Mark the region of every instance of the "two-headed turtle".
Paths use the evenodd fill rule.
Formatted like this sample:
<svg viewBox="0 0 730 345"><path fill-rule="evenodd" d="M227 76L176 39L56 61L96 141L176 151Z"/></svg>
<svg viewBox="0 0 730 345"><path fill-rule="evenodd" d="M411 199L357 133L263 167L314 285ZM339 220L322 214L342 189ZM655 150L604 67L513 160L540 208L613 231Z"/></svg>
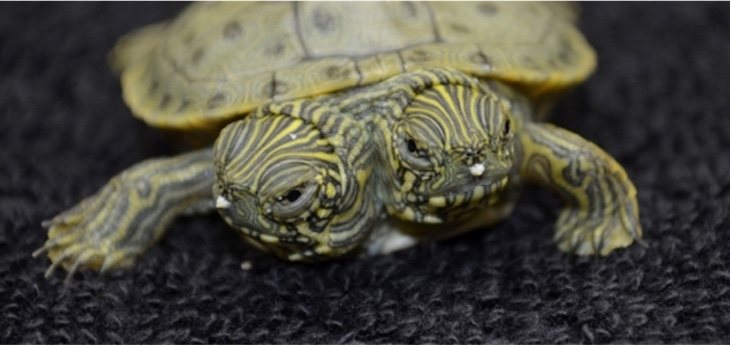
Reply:
<svg viewBox="0 0 730 345"><path fill-rule="evenodd" d="M570 5L547 3L392 3L277 3L202 3L192 5L172 21L149 26L122 40L113 53L114 65L121 75L124 98L134 114L152 126L189 134L198 139L219 136L212 147L172 157L144 161L120 173L95 195L49 221L49 240L35 255L46 252L53 263L47 274L60 265L72 273L78 269L105 270L131 266L178 215L217 210L249 242L285 259L311 261L336 257L363 249L372 253L387 252L420 237L443 237L492 223L508 215L521 179L556 189L568 201L556 224L556 239L561 249L582 254L606 254L641 237L635 189L620 165L599 148L575 134L539 121L557 95L587 78L595 66L595 55L575 26L576 13Z"/></svg>

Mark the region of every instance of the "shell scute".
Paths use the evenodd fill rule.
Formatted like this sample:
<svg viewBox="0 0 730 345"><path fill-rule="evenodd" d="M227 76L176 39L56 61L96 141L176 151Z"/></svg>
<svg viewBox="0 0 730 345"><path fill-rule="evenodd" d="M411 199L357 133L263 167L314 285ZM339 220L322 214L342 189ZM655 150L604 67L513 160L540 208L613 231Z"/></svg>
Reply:
<svg viewBox="0 0 730 345"><path fill-rule="evenodd" d="M476 76L517 84L535 97L569 87L583 81L595 67L595 54L575 26L576 10L570 5L547 3L498 3L332 2L275 3L195 3L170 22L144 28L121 40L113 53L113 65L121 74L124 97L134 114L154 126L189 130L213 128L242 116L269 101L314 96L378 82L401 73L429 67L451 67Z"/></svg>

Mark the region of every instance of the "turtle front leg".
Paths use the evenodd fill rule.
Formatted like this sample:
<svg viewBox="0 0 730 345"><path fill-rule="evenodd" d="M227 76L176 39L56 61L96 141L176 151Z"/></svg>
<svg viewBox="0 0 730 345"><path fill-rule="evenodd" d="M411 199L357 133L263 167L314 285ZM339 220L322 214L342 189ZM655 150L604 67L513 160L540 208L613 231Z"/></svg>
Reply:
<svg viewBox="0 0 730 345"><path fill-rule="evenodd" d="M556 224L555 239L561 250L582 255L597 254L606 255L615 249L628 246L635 240L640 240L642 230L639 221L639 212L635 188L622 167L609 155L597 146L576 134L550 124L542 123L527 123L520 138L523 154L520 172L523 179L545 186L557 191L566 200L567 205L561 212Z"/></svg>
<svg viewBox="0 0 730 345"><path fill-rule="evenodd" d="M33 253L34 258L46 252L52 263L45 274L48 278L59 265L68 271L67 282L77 270L82 269L104 272L114 269L127 268L133 265L139 256L162 236L166 228L176 216L193 211L213 210L212 187L214 183L214 175L211 148L169 158L151 159L135 165L111 179L100 191L68 210L43 223L44 227L49 227L48 239L43 247ZM210 205L207 209L200 206L206 203Z"/></svg>

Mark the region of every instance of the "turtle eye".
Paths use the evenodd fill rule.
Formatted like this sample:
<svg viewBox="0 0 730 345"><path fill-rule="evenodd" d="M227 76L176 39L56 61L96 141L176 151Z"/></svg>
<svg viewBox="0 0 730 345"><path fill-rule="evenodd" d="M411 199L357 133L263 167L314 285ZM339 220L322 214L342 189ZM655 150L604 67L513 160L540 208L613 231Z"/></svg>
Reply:
<svg viewBox="0 0 730 345"><path fill-rule="evenodd" d="M275 197L275 202L271 210L274 215L278 217L287 219L299 217L309 209L316 196L318 188L317 183L311 183L290 189Z"/></svg>
<svg viewBox="0 0 730 345"><path fill-rule="evenodd" d="M512 126L510 118L506 118L503 125L501 133L501 138L502 140L506 140L510 138L512 133Z"/></svg>
<svg viewBox="0 0 730 345"><path fill-rule="evenodd" d="M299 199L299 198L302 194L300 190L294 189L295 190L290 190L284 197L285 200L291 203L292 202L294 202Z"/></svg>
<svg viewBox="0 0 730 345"><path fill-rule="evenodd" d="M287 191L284 193L276 197L277 203L286 205L287 204L294 203L302 197L303 191L307 188L303 187L296 187Z"/></svg>
<svg viewBox="0 0 730 345"><path fill-rule="evenodd" d="M418 169L424 170L431 169L432 166L427 150L420 148L414 139L410 138L406 138L400 145L401 156L406 163L413 168Z"/></svg>
<svg viewBox="0 0 730 345"><path fill-rule="evenodd" d="M407 148L410 153L414 153L415 154L417 152L418 148L414 140L412 139L408 139L406 143L407 143Z"/></svg>

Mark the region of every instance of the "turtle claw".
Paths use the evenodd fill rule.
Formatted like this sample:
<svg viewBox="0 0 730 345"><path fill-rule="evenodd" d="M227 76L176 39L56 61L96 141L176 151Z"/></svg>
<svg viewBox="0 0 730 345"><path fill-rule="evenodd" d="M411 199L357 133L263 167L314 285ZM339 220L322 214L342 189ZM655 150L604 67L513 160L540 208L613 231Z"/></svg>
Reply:
<svg viewBox="0 0 730 345"><path fill-rule="evenodd" d="M31 255L33 258L37 258L41 255L49 251L49 247L46 245L43 246L35 250Z"/></svg>
<svg viewBox="0 0 730 345"><path fill-rule="evenodd" d="M85 210L88 211L92 203L99 195L90 197L83 200L78 204L71 208L49 219L44 220L40 223L42 227L48 229L54 226L72 225L72 224L80 222L83 219Z"/></svg>
<svg viewBox="0 0 730 345"><path fill-rule="evenodd" d="M64 284L69 284L77 271L81 267L89 261L95 254L94 252L87 250L82 253L82 254L78 256L68 273L64 280Z"/></svg>
<svg viewBox="0 0 730 345"><path fill-rule="evenodd" d="M75 248L69 248L54 259L52 259L52 263L44 273L44 278L49 279L58 268L59 266L68 268L68 273L64 281L65 285L69 284L76 272L86 264L91 258L97 254L89 250L82 250L80 255L76 255L80 250ZM44 246L33 253L35 258L49 250L49 246ZM69 269L66 265L74 256L76 257Z"/></svg>
<svg viewBox="0 0 730 345"><path fill-rule="evenodd" d="M52 264L49 266L44 275L46 279L50 278L53 273L56 269L64 263L66 259L71 256L71 252L67 252L58 257L54 260L52 260Z"/></svg>
<svg viewBox="0 0 730 345"><path fill-rule="evenodd" d="M42 221L41 223L41 227L48 229L54 226L59 226L72 224L73 222L69 221L63 217L58 216L60 217L55 217L51 219Z"/></svg>
<svg viewBox="0 0 730 345"><path fill-rule="evenodd" d="M102 264L102 265L99 271L100 274L105 274L110 271L110 269L114 266L114 262L108 258L106 258Z"/></svg>
<svg viewBox="0 0 730 345"><path fill-rule="evenodd" d="M47 253L50 251L55 249L61 245L59 240L58 239L52 240L48 239L45 244L41 247L32 252L31 256L34 258L37 258L43 254Z"/></svg>
<svg viewBox="0 0 730 345"><path fill-rule="evenodd" d="M137 248L142 244L137 241L132 241L124 236L134 230L119 221L127 215L132 217L141 213L142 209L133 207L128 201L129 190L122 184L113 181L105 186L100 192L66 211L48 220L42 222L42 226L48 228L48 239L44 245L33 252L33 257L39 257L45 253L52 262L44 274L49 279L60 266L68 272L64 283L69 283L77 272L83 270L99 271L102 267L102 263L113 263L121 261L110 261L106 259L121 253L141 253ZM125 257L130 263L134 263L134 258Z"/></svg>
<svg viewBox="0 0 730 345"><path fill-rule="evenodd" d="M103 273L116 268L124 269L133 266L141 254L159 239L173 219L187 210L206 211L205 207L196 206L212 204L211 192L215 176L212 170L212 149L205 149L174 157L147 160L125 170L114 177L96 193L48 220L42 222L42 226L48 229L48 238L44 246L33 252L34 258L46 254L52 263L45 275L49 278L59 266L69 272L66 282L70 281L77 271L88 270Z"/></svg>

